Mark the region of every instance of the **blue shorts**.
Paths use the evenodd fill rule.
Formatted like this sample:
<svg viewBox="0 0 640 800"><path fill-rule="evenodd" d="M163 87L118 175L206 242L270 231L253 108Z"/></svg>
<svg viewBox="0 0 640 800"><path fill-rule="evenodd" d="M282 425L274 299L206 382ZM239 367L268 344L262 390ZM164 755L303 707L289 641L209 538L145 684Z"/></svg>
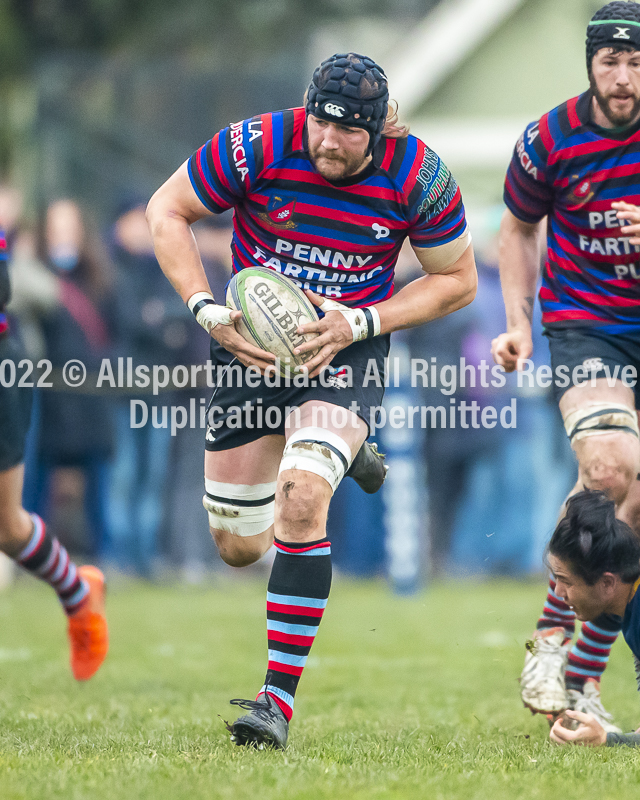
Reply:
<svg viewBox="0 0 640 800"><path fill-rule="evenodd" d="M251 373L247 377L247 369L238 363L229 352L212 339L211 344L211 358L216 374L220 376L212 397L208 421L205 448L210 451L221 451L234 448L266 436L275 434L284 435L287 409L292 409L312 400L319 400L352 410L371 427L371 414L381 405L384 393L385 360L389 354L390 336L385 335L354 343L337 354L330 365L337 371L333 376L324 371L322 384L319 377L309 381L307 386L287 385L283 377L279 386L270 386L264 378ZM217 369L230 365L230 370Z"/></svg>
<svg viewBox="0 0 640 800"><path fill-rule="evenodd" d="M637 372L636 383L632 388L635 396L636 408L639 408L640 388L640 333L627 335L603 333L596 328L585 327L581 328L547 328L544 333L549 342L553 375L557 374L557 367L567 367L571 376L575 367L586 367L589 371L589 377L604 378L617 375L619 381L622 370L628 366L634 367ZM555 379L552 384L555 398L558 403L564 394L573 384L564 386Z"/></svg>

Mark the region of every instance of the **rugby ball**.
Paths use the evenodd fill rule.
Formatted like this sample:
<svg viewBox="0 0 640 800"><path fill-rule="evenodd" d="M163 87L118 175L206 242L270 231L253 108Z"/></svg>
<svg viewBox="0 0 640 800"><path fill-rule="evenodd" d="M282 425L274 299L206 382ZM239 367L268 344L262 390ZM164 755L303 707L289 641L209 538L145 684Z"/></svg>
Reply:
<svg viewBox="0 0 640 800"><path fill-rule="evenodd" d="M297 326L318 320L316 309L303 292L292 280L270 269L262 267L249 267L241 270L233 277L228 286L226 296L226 306L242 312L242 318L236 322L236 328L246 341L276 356L279 360L279 371L281 376L286 376L288 368L290 374L295 374L295 368L304 364L316 354L317 350L295 355L293 349L316 337L320 334L296 334Z"/></svg>

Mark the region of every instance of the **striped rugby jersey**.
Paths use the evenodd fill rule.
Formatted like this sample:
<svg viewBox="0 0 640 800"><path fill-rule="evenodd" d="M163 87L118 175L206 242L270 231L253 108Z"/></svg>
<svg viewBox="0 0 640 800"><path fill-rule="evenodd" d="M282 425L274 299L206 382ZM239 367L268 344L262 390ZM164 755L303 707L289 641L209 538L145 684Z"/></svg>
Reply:
<svg viewBox="0 0 640 800"><path fill-rule="evenodd" d="M7 255L7 244L5 234L0 229L0 334L4 333L7 329L8 325L4 307L8 303L10 294L10 286L8 270Z"/></svg>
<svg viewBox="0 0 640 800"><path fill-rule="evenodd" d="M315 169L306 146L305 109L299 108L263 115L231 125L218 133L189 159L188 168L192 185L203 204L215 214L234 207L233 273L250 266L267 266L293 279L298 285L355 307L381 302L392 294L394 269L403 242L408 235L413 247L434 247L453 241L465 232L466 222L461 196L455 179L437 155L413 135L403 139L381 139L375 149L372 162L357 176L334 183L327 182Z"/></svg>
<svg viewBox="0 0 640 800"><path fill-rule="evenodd" d="M592 94L587 92L559 106L528 126L516 145L505 183L504 199L512 214L526 222L535 223L548 215L548 247L540 294L543 324L547 327L595 326L608 333L637 333L640 329L640 246L629 245L629 237L621 236L618 230L621 224L610 204L617 199L640 205L640 123L621 131L601 128L590 121Z"/></svg>

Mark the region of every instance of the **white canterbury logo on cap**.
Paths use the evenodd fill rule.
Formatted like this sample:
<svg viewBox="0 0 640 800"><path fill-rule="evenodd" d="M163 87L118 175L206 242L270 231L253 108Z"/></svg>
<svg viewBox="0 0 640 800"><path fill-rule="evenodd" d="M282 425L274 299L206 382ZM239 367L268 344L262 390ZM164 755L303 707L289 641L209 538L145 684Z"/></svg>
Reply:
<svg viewBox="0 0 640 800"><path fill-rule="evenodd" d="M338 117L343 117L345 109L332 103L327 103L324 107L324 112Z"/></svg>
<svg viewBox="0 0 640 800"><path fill-rule="evenodd" d="M628 35L629 28L616 27L617 33L611 38L622 39L628 39L632 38Z"/></svg>

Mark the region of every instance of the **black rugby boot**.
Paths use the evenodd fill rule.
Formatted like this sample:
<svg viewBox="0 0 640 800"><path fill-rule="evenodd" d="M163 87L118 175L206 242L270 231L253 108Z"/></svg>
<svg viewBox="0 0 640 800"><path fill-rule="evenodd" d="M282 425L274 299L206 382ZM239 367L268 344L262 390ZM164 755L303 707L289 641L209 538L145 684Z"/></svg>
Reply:
<svg viewBox="0 0 640 800"><path fill-rule="evenodd" d="M289 723L286 717L278 705L267 693L263 693L257 701L234 699L229 702L250 712L240 717L231 725L225 723L227 728L231 735L231 741L239 746L244 745L259 748L270 747L284 750L287 744Z"/></svg>
<svg viewBox="0 0 640 800"><path fill-rule="evenodd" d="M385 455L379 452L376 444L365 441L353 461L346 475L354 479L363 491L369 494L375 493L380 489L384 482L389 468L384 464Z"/></svg>

